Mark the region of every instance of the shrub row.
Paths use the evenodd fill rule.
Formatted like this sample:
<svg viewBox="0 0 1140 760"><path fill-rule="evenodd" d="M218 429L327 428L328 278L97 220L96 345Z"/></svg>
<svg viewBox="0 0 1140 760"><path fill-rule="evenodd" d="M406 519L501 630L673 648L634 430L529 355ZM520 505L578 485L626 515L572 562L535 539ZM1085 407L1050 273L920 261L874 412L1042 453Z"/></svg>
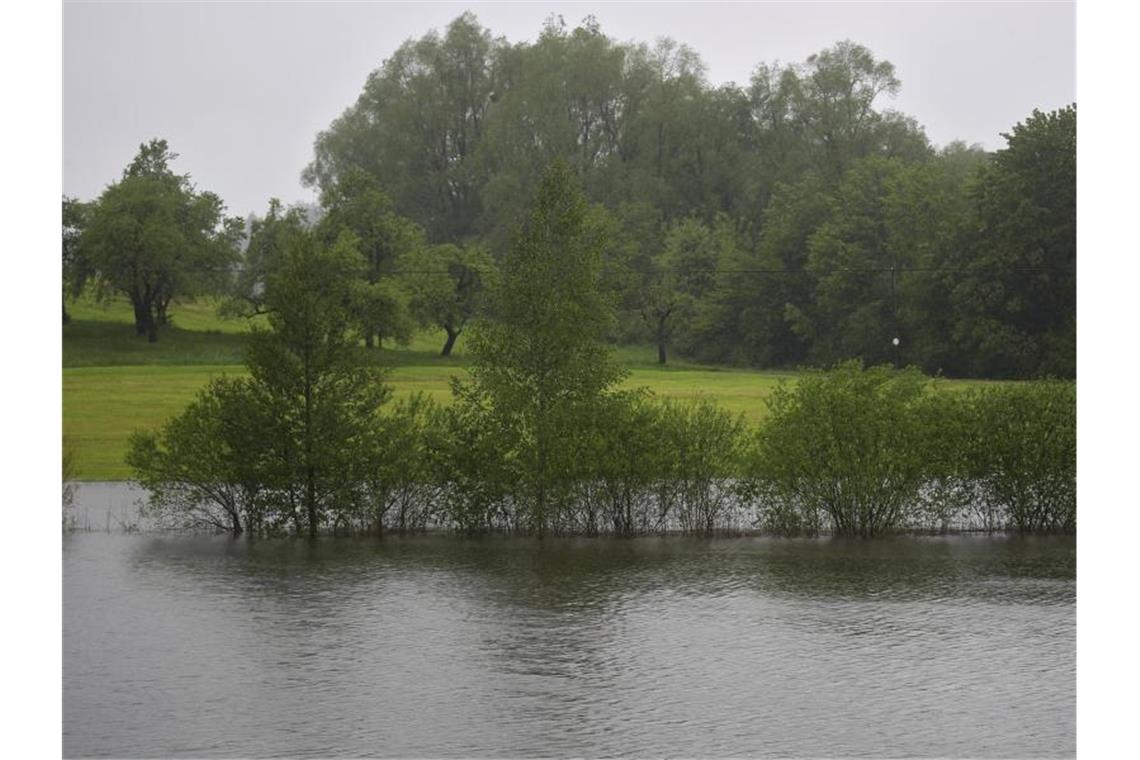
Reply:
<svg viewBox="0 0 1140 760"><path fill-rule="evenodd" d="M128 459L151 494L149 510L168 524L267 535L305 531L304 483L323 483L319 520L325 531L411 531L429 529L622 536L679 531L703 533L748 529L788 535L829 533L869 536L900 530L968 529L1073 532L1076 526L1075 455L1075 384L1063 381L1037 381L948 392L917 372L847 363L828 371L810 371L771 395L767 420L755 430L709 401L687 404L660 401L640 392L610 392L589 400L553 405L545 422L554 432L536 459L533 431L469 402L440 407L420 396L395 403L327 462L330 471L306 478L290 466L289 453L262 439L266 421L257 419L257 403L242 380L213 382L192 406L157 433L136 435Z"/></svg>

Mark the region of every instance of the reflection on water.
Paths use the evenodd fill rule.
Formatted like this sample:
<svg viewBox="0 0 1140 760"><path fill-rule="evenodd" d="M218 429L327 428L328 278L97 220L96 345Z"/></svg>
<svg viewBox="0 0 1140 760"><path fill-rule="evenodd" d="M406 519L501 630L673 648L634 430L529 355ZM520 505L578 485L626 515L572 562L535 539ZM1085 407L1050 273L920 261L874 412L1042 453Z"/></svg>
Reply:
<svg viewBox="0 0 1140 760"><path fill-rule="evenodd" d="M1067 538L948 537L858 541L746 539L535 540L446 536L245 543L223 537L76 533L64 538L64 750L66 756L545 756L556 755L811 756L1070 756L1075 754L1075 542ZM126 498L120 490L84 486L79 498Z"/></svg>

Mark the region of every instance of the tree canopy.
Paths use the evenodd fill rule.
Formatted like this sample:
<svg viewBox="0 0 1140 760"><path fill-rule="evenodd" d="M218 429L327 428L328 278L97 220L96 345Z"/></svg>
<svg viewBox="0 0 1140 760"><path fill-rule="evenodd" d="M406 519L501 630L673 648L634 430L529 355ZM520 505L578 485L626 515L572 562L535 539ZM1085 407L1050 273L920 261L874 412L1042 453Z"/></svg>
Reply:
<svg viewBox="0 0 1140 760"><path fill-rule="evenodd" d="M109 186L89 208L79 245L102 295L121 294L130 299L134 312L136 332L154 342L158 337L158 329L169 322L169 307L174 299L224 292L238 257L238 246L242 233L242 221L224 216L225 206L216 194L195 189L188 176L175 174L170 165L177 157L164 140L156 139L140 146L139 153L124 171L121 179Z"/></svg>

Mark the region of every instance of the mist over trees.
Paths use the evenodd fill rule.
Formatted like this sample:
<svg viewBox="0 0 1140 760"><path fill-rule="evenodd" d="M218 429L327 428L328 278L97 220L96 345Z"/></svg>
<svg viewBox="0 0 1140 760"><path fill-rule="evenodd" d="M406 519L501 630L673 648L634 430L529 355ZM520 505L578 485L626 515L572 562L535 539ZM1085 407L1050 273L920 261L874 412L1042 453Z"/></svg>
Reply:
<svg viewBox="0 0 1140 760"><path fill-rule="evenodd" d="M368 176L391 201L391 210L417 223L429 245L482 246L501 262L511 240L511 226L533 196L545 168L557 158L566 162L609 230L599 288L615 294L620 311L610 339L654 342L663 363L674 352L701 360L764 367L826 364L848 358L918 365L928 372L999 377L1075 374L1075 106L1029 116L1006 135L1007 147L992 154L958 143L935 150L915 120L886 106L902 85L893 65L852 41L842 41L796 64L759 63L748 84L710 85L698 52L667 39L652 44L613 41L592 17L573 28L552 17L534 43L510 44L465 12L440 32L409 40L368 77L359 99L317 137L303 180L327 196Z"/></svg>

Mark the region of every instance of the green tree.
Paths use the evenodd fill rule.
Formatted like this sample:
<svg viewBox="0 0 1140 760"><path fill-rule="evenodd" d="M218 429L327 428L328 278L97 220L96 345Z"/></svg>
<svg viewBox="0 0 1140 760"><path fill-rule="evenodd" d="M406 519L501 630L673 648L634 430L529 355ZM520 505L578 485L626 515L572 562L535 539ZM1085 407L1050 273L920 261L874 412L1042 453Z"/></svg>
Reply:
<svg viewBox="0 0 1140 760"><path fill-rule="evenodd" d="M964 250L954 263L960 272L951 296L955 309L955 337L964 354L972 358L971 373L992 376L1076 376L1076 105L1048 113L1036 112L1005 136L1008 146L995 154L991 163L982 169L973 186L972 195L976 211Z"/></svg>
<svg viewBox="0 0 1140 760"><path fill-rule="evenodd" d="M577 408L595 401L622 376L602 341L612 323L612 306L603 299L598 287L605 241L588 211L587 203L568 165L558 160L545 172L532 210L519 229L502 267L500 284L492 293L493 320L484 320L473 326L467 347L472 358L470 379L453 383L459 415L481 420L479 424L499 433L500 457L512 463L530 530L543 534L558 502L559 473L568 469L567 455L575 430L559 426L578 418Z"/></svg>
<svg viewBox="0 0 1140 760"><path fill-rule="evenodd" d="M222 306L222 312L226 314L249 317L265 313L266 283L271 273L278 271L283 264L285 250L290 241L308 229L303 209L296 207L286 209L278 199L271 198L267 213L262 217L251 216L248 225L248 242L242 257L242 264L234 280L230 297Z"/></svg>
<svg viewBox="0 0 1140 760"><path fill-rule="evenodd" d="M291 528L315 536L321 526L335 526L370 512L378 464L389 449L380 409L391 393L378 371L362 365L354 324L354 283L366 265L348 233L331 246L324 246L312 233L302 230L283 240L280 265L267 274L264 304L269 328L254 327L247 351L248 379L215 381L200 394L194 403L157 433L135 435L128 457L139 481L150 491L152 507L227 531L257 533Z"/></svg>
<svg viewBox="0 0 1140 760"><path fill-rule="evenodd" d="M405 340L410 336L410 326L403 298L395 281L399 258L424 246L424 232L416 223L396 213L394 205L374 177L360 170L350 168L324 189L321 201L326 213L317 227L317 232L327 244L331 244L345 231L352 232L366 263L361 283L356 290L356 313L366 346L373 347L375 339L387 336Z"/></svg>
<svg viewBox="0 0 1140 760"><path fill-rule="evenodd" d="M450 244L435 246L419 247L400 257L399 266L404 284L410 293L409 305L412 313L422 327L442 328L447 336L440 356L449 357L456 341L469 321L482 311L488 286L495 281L496 270L492 259L486 249L478 246L459 247Z"/></svg>
<svg viewBox="0 0 1140 760"><path fill-rule="evenodd" d="M80 248L80 240L90 212L90 206L76 199L63 196L62 203L62 319L64 325L71 321L67 309L67 301L78 296L82 290L90 274L90 268Z"/></svg>
<svg viewBox="0 0 1140 760"><path fill-rule="evenodd" d="M900 162L875 156L856 162L844 176L833 198L829 218L817 227L808 240L807 269L816 280L811 300L797 311L794 327L810 343L812 359L819 365L829 365L849 358L859 358L872 364L895 361L893 338L898 337L897 280L899 267L913 265L912 251L898 251L891 246L886 220L885 200L890 184L902 169Z"/></svg>
<svg viewBox="0 0 1140 760"><path fill-rule="evenodd" d="M170 151L165 140L153 140L142 147L119 181L109 186L92 206L80 242L85 257L95 273L101 295L120 293L130 300L134 310L136 333L157 341L159 327L168 322L168 309L173 299L223 292L236 259L243 223L237 218L225 218L223 202L213 193L196 191L188 176L174 174L169 165L178 156Z"/></svg>
<svg viewBox="0 0 1140 760"><path fill-rule="evenodd" d="M272 440L276 422L273 408L258 387L247 378L214 378L182 413L168 421L156 432L135 432L130 439L126 461L133 468L138 483L148 491L148 512L162 523L178 527L215 529L237 535L254 535L272 520L273 490L282 484L267 442Z"/></svg>
<svg viewBox="0 0 1140 760"><path fill-rule="evenodd" d="M310 535L315 535L322 522L356 497L355 490L371 457L373 432L379 427L378 412L391 392L374 369L360 365L356 347L354 284L365 264L348 234L327 248L309 233L295 237L285 252L284 266L270 277L267 285L268 329L255 329L250 338L248 361L250 374L279 410L276 438L285 445L281 454L292 501L299 504Z"/></svg>
<svg viewBox="0 0 1140 760"><path fill-rule="evenodd" d="M358 100L316 138L314 160L302 175L305 182L327 191L356 169L382 181L390 190L397 211L421 224L431 242L459 241L473 235L480 210L480 190L487 177L485 168L475 157L492 104L502 96L506 83L501 80L497 60L507 43L492 36L471 13L464 13L449 24L443 36L433 31L416 40L407 41L375 71L371 73Z"/></svg>

